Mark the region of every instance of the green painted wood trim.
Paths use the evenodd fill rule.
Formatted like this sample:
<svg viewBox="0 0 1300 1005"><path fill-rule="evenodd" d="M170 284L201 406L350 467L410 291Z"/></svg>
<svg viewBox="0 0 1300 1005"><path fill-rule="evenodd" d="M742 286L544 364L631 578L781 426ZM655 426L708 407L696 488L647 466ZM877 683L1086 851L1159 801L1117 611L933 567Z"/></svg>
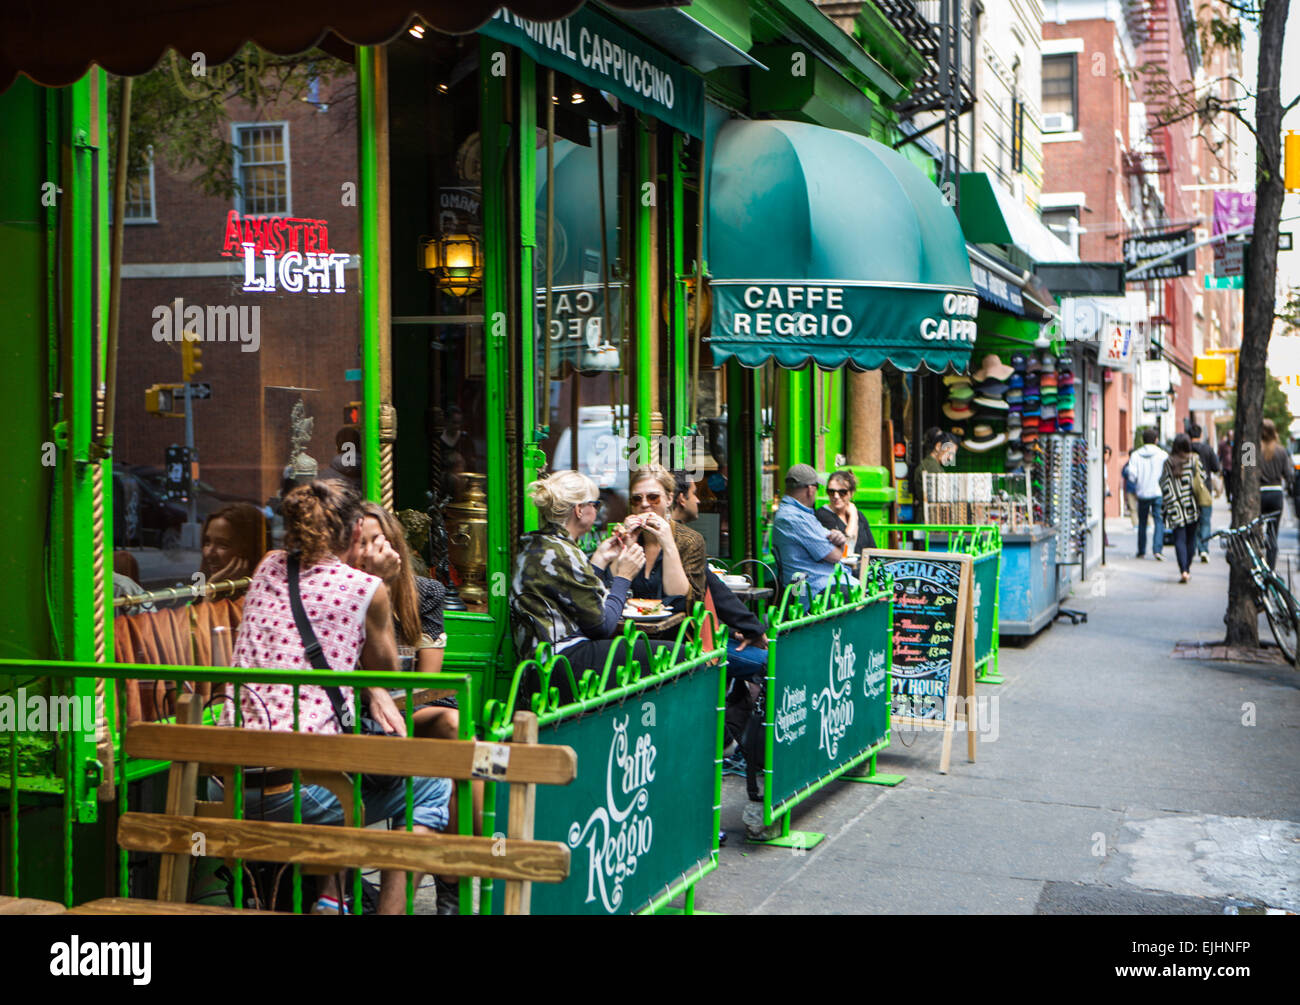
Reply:
<svg viewBox="0 0 1300 1005"><path fill-rule="evenodd" d="M658 202L657 197L647 198L647 192L656 193L655 166L653 162L650 129L637 117L635 128L635 154L637 170L632 194L635 201L635 266L632 280L635 311L635 396L636 434L642 437L650 437L653 431L651 422L654 386L658 376L652 365L653 340L658 336L654 324L654 299L658 293L651 281L651 266L654 253L651 237L656 206L646 204Z"/></svg>
<svg viewBox="0 0 1300 1005"><path fill-rule="evenodd" d="M381 497L379 421L382 389L380 380L379 339L389 337L389 333L378 331L379 278L378 271L378 174L376 138L377 110L376 53L373 47L361 46L356 49L356 69L359 107L358 158L360 193L361 289L360 293L363 420L363 483L366 497L377 502Z"/></svg>
<svg viewBox="0 0 1300 1005"><path fill-rule="evenodd" d="M904 37L870 0L865 1L855 19L855 36L864 49L910 89L926 70L927 61Z"/></svg>
<svg viewBox="0 0 1300 1005"><path fill-rule="evenodd" d="M684 468L687 462L686 438L694 433L694 427L689 425L691 385L691 340L688 331L687 301L684 284L681 279L685 266L684 243L684 172L682 161L684 154L683 134L674 131L672 138L671 184L671 300L672 310L670 335L673 371L671 411L668 425L670 434L681 439L673 439L671 467Z"/></svg>
<svg viewBox="0 0 1300 1005"><path fill-rule="evenodd" d="M538 371L535 328L536 299L531 277L535 276L534 259L538 252L536 220L537 189L536 184L537 156L534 142L516 143L519 213L520 304L517 329L519 333L520 389L519 442L523 447L521 488L526 492L521 502L522 527L526 532L539 529L539 515L526 494L527 485L535 480L546 459L539 445L543 437L536 420ZM517 73L516 136L535 137L537 125L536 63L520 52L517 56Z"/></svg>
<svg viewBox="0 0 1300 1005"><path fill-rule="evenodd" d="M505 424L512 393L508 345L509 277L502 263L509 262L506 163L509 147L508 127L503 119L510 79L482 71L492 63L491 53L500 46L485 37L480 37L480 129L483 163L482 204L485 263L498 263L498 267L485 269L484 294L486 392L488 404L486 421L488 509L488 611L495 624L503 628L509 624L508 595L499 586L507 581L510 562L510 488ZM493 658L500 656L514 663L509 631L501 631L503 652L493 645Z"/></svg>
<svg viewBox="0 0 1300 1005"><path fill-rule="evenodd" d="M93 428L93 347L101 329L94 312L95 287L103 273L94 260L96 250L101 258L108 255L105 224L108 208L100 201L97 220L94 197L97 182L94 170L95 151L91 146L91 87L104 95L105 73L97 69L63 92L60 104L60 185L62 189L62 260L57 264L63 276L63 327L58 344L62 356L63 430L67 444L60 457L54 504L50 578L58 609L63 659L94 661L95 583L86 571L93 568L94 521L90 451ZM68 828L74 820L94 821L97 807L86 784L88 768L95 755L94 742L87 744L79 733L67 737L66 778L71 781L75 797L68 805ZM76 688L76 693L93 693L93 680ZM107 156L100 151L100 171L107 170ZM99 107L102 128L104 112L102 99Z"/></svg>
<svg viewBox="0 0 1300 1005"><path fill-rule="evenodd" d="M856 86L875 88L887 101L896 101L907 91L902 83L862 48L858 42L845 33L814 5L803 0L756 0L752 5L755 21L761 20L769 26L768 35L773 30L790 41L807 43L819 56Z"/></svg>
<svg viewBox="0 0 1300 1005"><path fill-rule="evenodd" d="M781 491L781 480L790 466L799 463L813 464L815 459L812 453L813 417L813 392L811 367L799 371L781 370L778 376L778 390L779 400L774 418L777 430L777 493Z"/></svg>
<svg viewBox="0 0 1300 1005"><path fill-rule="evenodd" d="M695 0L683 12L740 49L748 51L753 43L750 28L749 7L745 0Z"/></svg>
<svg viewBox="0 0 1300 1005"><path fill-rule="evenodd" d="M758 536L762 521L761 411L764 406L760 397L760 371L747 369L733 361L726 364L728 415L728 505L730 548L733 562L758 555Z"/></svg>

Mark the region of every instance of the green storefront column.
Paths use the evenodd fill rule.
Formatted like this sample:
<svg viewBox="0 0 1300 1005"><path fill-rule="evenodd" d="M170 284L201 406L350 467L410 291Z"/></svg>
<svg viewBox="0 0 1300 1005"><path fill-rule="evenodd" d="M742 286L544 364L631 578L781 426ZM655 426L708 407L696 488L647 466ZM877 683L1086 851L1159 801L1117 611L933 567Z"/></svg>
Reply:
<svg viewBox="0 0 1300 1005"><path fill-rule="evenodd" d="M380 241L378 213L380 183L376 134L379 97L376 90L381 84L378 78L377 55L375 47L357 47L356 73L358 90L361 259L361 344L364 420L362 424L363 446L363 480L367 499L382 500L379 425L381 399L380 338L390 338L390 333L379 331L379 306L380 294L379 253Z"/></svg>

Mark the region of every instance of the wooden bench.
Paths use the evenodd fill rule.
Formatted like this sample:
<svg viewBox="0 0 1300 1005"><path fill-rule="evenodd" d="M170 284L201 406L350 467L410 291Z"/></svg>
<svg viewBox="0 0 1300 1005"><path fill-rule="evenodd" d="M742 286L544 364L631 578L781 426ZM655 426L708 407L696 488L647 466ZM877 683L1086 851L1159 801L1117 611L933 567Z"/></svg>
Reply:
<svg viewBox="0 0 1300 1005"><path fill-rule="evenodd" d="M129 726L123 739L126 753L136 758L171 761L165 813L127 812L120 817L117 838L123 849L163 855L157 901L108 898L75 907L70 914L253 913L246 910L185 904L195 836L202 834L207 857L298 864L306 871L333 872L349 868L414 871L437 875L474 876L506 880L506 913L528 914L531 882L562 882L569 874L569 849L563 843L533 840L535 784L570 784L576 776L576 754L570 746L538 745L536 716L522 712L515 714L515 742L503 745L471 741L276 732L185 724L171 725L144 723ZM345 772L381 775L442 777L457 780L487 777L510 784L510 828L504 843L495 838L234 819L230 775L240 767L299 768L304 786L345 778ZM199 773L227 775L226 801L204 803L196 799ZM178 723L195 723L201 707L191 694L179 701ZM330 785L351 817L351 784Z"/></svg>

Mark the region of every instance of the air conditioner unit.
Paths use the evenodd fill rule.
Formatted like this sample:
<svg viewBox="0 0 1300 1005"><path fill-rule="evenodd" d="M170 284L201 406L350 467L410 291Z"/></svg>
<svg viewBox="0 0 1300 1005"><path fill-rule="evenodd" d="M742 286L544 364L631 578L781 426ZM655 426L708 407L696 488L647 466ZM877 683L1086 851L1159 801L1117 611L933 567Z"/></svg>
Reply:
<svg viewBox="0 0 1300 1005"><path fill-rule="evenodd" d="M1044 115L1044 122L1043 131L1048 133L1057 132L1069 132L1074 130L1073 116L1066 113L1049 113Z"/></svg>

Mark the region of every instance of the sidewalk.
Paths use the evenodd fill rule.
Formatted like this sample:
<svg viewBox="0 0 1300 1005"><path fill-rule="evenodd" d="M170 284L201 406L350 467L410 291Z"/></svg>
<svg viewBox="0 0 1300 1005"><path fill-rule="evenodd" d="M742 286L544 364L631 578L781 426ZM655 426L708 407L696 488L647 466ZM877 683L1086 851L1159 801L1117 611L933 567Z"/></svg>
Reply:
<svg viewBox="0 0 1300 1005"><path fill-rule="evenodd" d="M937 774L941 738L936 734L894 735L879 768L908 776L896 789L836 781L794 811L793 828L826 832L828 839L806 852L744 844L741 817L745 802L743 778L724 777L723 823L730 836L717 870L698 885L698 909L734 913L1213 913L1266 906L1300 911L1300 676L1287 666L1172 658L1175 642L1222 640L1228 566L1216 546L1209 564L1194 563L1191 582L1181 585L1171 547L1164 561L1136 560L1136 534L1125 521L1113 522L1106 566L1076 586L1068 605L1089 611L1086 625L1058 621L1022 648L1002 647L1001 668L1006 684L981 688L998 729L980 738L975 765L964 761L965 740L958 736L949 775ZM1283 534L1283 554L1297 555L1293 525ZM1227 506L1220 500L1214 527L1228 525Z"/></svg>

